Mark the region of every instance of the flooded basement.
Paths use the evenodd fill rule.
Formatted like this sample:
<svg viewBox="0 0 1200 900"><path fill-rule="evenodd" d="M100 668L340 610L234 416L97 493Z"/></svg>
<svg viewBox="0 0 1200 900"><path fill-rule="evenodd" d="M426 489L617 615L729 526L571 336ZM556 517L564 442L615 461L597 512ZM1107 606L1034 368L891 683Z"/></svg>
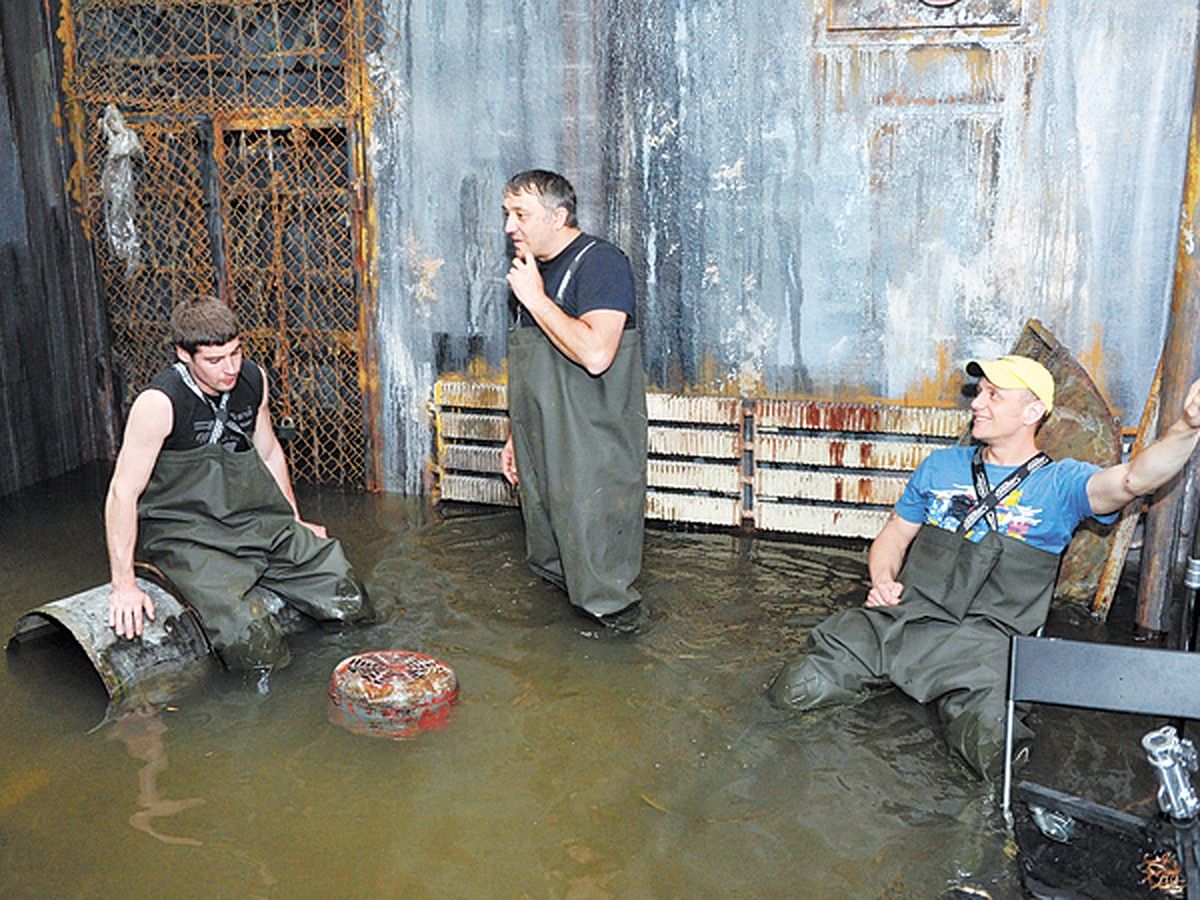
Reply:
<svg viewBox="0 0 1200 900"><path fill-rule="evenodd" d="M314 631L292 638L295 662L270 678L269 690L227 674L158 708L107 716L101 682L70 640L41 641L6 655L0 702L5 725L0 771L0 893L7 897L82 896L684 897L718 895L859 898L1020 897L1020 880L992 788L974 780L944 747L933 714L891 692L852 707L795 717L772 709L763 698L767 681L826 613L863 599L866 550L650 529L641 587L653 617L645 633L631 638L602 634L524 566L519 515L513 511L434 512L403 498L300 489L302 510L341 539L385 617L379 625L341 632ZM107 468L90 468L0 500L0 625L6 638L22 612L108 580L101 519ZM359 736L330 723L327 692L331 671L346 655L385 647L413 650L443 659L456 670L463 694L448 726L406 742ZM1023 777L1123 809L1152 800L1156 784L1137 741L1155 723L1126 717L1050 712L1037 713L1038 744ZM1105 640L1100 626L1070 625L1059 615L1051 630Z"/></svg>

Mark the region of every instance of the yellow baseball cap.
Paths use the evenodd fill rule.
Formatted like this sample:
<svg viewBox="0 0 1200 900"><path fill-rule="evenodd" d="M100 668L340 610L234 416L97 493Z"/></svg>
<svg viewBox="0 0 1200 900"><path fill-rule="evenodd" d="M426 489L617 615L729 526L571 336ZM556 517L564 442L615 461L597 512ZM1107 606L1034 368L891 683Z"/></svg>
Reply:
<svg viewBox="0 0 1200 900"><path fill-rule="evenodd" d="M1011 389L1024 388L1029 390L1046 405L1048 411L1053 410L1055 387L1053 376L1044 366L1032 359L1016 355L1008 355L989 361L970 360L965 367L966 373L973 377L985 377L999 389Z"/></svg>

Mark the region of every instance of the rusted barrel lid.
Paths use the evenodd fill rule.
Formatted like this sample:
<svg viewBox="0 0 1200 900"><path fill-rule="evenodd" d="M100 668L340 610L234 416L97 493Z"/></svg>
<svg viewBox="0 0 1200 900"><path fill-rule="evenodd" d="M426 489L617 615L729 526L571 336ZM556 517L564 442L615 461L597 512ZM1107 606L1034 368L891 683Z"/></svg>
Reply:
<svg viewBox="0 0 1200 900"><path fill-rule="evenodd" d="M344 659L334 669L329 688L334 722L356 733L383 736L396 739L415 737L420 731L440 727L446 723L459 692L457 677L452 669L440 660L424 654L400 650L366 651Z"/></svg>

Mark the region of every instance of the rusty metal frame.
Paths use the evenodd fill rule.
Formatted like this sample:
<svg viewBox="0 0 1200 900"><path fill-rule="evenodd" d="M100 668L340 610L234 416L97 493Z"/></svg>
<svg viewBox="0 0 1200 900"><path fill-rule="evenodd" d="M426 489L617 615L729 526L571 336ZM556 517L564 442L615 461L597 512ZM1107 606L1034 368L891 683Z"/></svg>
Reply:
<svg viewBox="0 0 1200 900"><path fill-rule="evenodd" d="M185 294L210 293L224 296L241 317L247 350L270 374L272 416L298 425L298 437L286 446L294 478L372 488L379 486L378 377L372 349L375 315L369 174L364 146L372 105L366 52L384 38L372 0L63 0L59 35L63 44L65 113L77 159L71 182L98 260L111 329L119 404L126 410L136 394L168 360L167 321L171 305ZM97 121L107 105L116 105L147 150L135 170L138 227L147 242L142 264L128 280L104 241L104 199L100 186L106 146ZM239 131L293 155L292 166L264 167L255 184L236 184L231 153ZM239 202L257 203L260 220L237 219ZM256 234L266 217L273 234ZM257 240L256 255L244 252Z"/></svg>

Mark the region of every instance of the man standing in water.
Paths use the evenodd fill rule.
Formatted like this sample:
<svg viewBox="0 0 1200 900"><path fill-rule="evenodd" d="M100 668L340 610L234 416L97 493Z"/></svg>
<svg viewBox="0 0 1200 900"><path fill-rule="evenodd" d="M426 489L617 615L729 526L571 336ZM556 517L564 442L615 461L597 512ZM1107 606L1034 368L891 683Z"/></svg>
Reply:
<svg viewBox="0 0 1200 900"><path fill-rule="evenodd" d="M625 255L612 244L579 231L574 188L559 174L533 169L513 176L504 187L505 234L512 240L514 255L507 279L517 303L517 322L509 332L508 377L511 434L502 452L503 475L519 489L529 565L538 574L566 591L571 604L618 632L636 631L644 614L633 583L641 568L645 504L647 437L644 371L636 323L633 273Z"/></svg>
<svg viewBox="0 0 1200 900"><path fill-rule="evenodd" d="M266 376L255 363L243 360L237 319L227 305L216 298L203 297L176 305L171 322L177 362L154 379L132 406L106 500L106 531L112 582L108 624L129 640L142 634L144 616L154 619L153 601L135 584L134 548L139 545L145 559L159 568L198 611L214 648L229 669L243 670L285 666L292 658L276 615L282 601L318 620L353 621L369 617L371 608L337 541L328 538L324 527L300 520L285 456L271 424Z"/></svg>
<svg viewBox="0 0 1200 900"><path fill-rule="evenodd" d="M935 703L949 744L981 777L993 777L1003 762L1007 673L1010 637L1034 633L1046 622L1061 555L1079 522L1090 516L1105 521L1135 498L1153 492L1181 470L1200 439L1200 380L1190 387L1180 419L1155 443L1127 462L1104 469L1072 459L1053 461L1036 449L1036 431L1054 405L1054 381L1046 368L1026 357L1008 356L992 361L967 363L966 373L980 379L972 406L974 447L953 447L935 451L920 465L868 553L871 586L864 606L831 616L811 632L807 656L787 664L769 687L769 698L780 707L805 710L851 701L871 688L893 685L918 701Z"/></svg>

